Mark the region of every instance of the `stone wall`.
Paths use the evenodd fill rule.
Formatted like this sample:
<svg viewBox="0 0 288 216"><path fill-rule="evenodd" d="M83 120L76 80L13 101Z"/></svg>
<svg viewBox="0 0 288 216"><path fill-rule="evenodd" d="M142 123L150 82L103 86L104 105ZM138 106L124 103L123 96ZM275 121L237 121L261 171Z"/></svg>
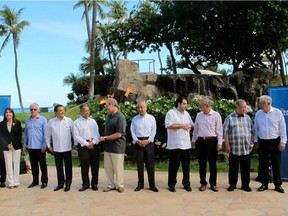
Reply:
<svg viewBox="0 0 288 216"><path fill-rule="evenodd" d="M267 89L273 74L271 70L255 68L245 71L247 72L239 71L229 76L202 75L194 74L161 75L153 73L139 73L138 64L127 60L120 60L117 67L113 89L118 91L118 96L123 95L128 86L132 86L132 91L128 98L124 100L133 101L142 99L147 100L153 100L163 96L182 95L190 99L196 97L209 96L213 99L238 99L240 98L246 100L252 107L256 106L257 97L263 94L267 94ZM120 100L123 100L123 96Z"/></svg>

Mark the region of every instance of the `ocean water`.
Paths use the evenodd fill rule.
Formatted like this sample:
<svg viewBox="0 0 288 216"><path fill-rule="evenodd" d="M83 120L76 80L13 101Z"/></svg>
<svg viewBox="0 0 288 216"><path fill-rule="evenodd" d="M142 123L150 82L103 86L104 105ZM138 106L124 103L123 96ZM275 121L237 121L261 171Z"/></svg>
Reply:
<svg viewBox="0 0 288 216"><path fill-rule="evenodd" d="M21 113L21 111L22 113L21 108L13 108L14 112L17 113ZM30 113L30 108L28 107L29 108L24 108L24 112ZM51 107L49 109L48 107L48 112L53 112L54 110L53 109L55 108ZM40 109L41 111L41 108Z"/></svg>

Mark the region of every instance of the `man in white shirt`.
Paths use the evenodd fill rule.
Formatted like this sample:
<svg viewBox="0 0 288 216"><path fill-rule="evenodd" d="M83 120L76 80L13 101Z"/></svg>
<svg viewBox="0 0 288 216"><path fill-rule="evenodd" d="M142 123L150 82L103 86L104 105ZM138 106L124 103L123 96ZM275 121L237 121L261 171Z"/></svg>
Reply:
<svg viewBox="0 0 288 216"><path fill-rule="evenodd" d="M261 192L268 189L268 179L269 157L272 165L273 173L273 182L275 186L275 190L278 192L283 193L285 192L281 185L282 185L282 182L280 174L281 152L285 150L285 146L287 141L286 126L283 114L280 110L272 106L272 98L266 95L264 95L259 98L259 102L260 110L258 110L255 116L254 124L255 136L255 140L256 148L258 148L259 160L259 169L261 176L260 180L262 185L257 190Z"/></svg>
<svg viewBox="0 0 288 216"><path fill-rule="evenodd" d="M219 113L211 109L211 100L207 97L203 97L200 102L201 112L198 113L195 120L193 135L192 140L192 149L196 148L198 153L199 165L200 183L201 185L199 189L201 191L205 191L207 183L206 179L207 165L207 160L209 163L210 173L209 182L211 189L215 192L219 191L217 184L217 163L218 151L222 150L223 134L222 120Z"/></svg>
<svg viewBox="0 0 288 216"><path fill-rule="evenodd" d="M169 166L168 173L168 183L169 191L176 192L175 187L177 180L177 174L181 161L183 175L182 184L185 190L189 192L192 191L190 184L190 159L191 143L190 132L193 126L193 122L189 114L186 110L187 104L187 100L182 97L178 97L175 102L174 108L168 111L165 117L165 126L167 129L167 147L170 152Z"/></svg>
<svg viewBox="0 0 288 216"><path fill-rule="evenodd" d="M159 192L155 185L154 159L154 140L156 133L156 122L155 117L147 113L147 105L145 101L142 100L137 103L137 109L139 114L135 116L132 120L130 128L131 130L131 134L133 139L132 143L135 144L137 157L138 184L134 191L140 191L144 186L144 160L146 167L147 171L150 190L155 192Z"/></svg>
<svg viewBox="0 0 288 216"><path fill-rule="evenodd" d="M78 143L77 150L78 148L78 154L80 161L81 171L82 183L82 187L78 190L80 192L84 191L89 188L90 184L89 179L89 167L91 164L91 174L92 172L91 186L92 190L97 191L98 189L99 162L99 150L98 146L99 140L99 130L97 122L94 119L90 118L90 109L87 104L81 104L80 109L81 117L74 121L74 138L76 143Z"/></svg>
<svg viewBox="0 0 288 216"><path fill-rule="evenodd" d="M59 104L54 107L55 117L49 120L47 127L45 136L46 138L47 147L49 148L50 152L54 152L54 158L56 167L58 184L54 191L57 191L63 188L65 182L65 187L64 191L66 192L70 190L70 188L72 181L72 158L71 154L72 146L72 141L73 121L69 118L65 116L65 107ZM66 177L65 179L63 168L63 162L64 160Z"/></svg>

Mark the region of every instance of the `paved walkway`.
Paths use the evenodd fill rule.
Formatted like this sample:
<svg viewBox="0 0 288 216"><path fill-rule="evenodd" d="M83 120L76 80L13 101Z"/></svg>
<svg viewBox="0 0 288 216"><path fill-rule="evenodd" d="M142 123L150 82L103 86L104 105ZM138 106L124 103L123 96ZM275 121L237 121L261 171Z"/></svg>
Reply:
<svg viewBox="0 0 288 216"><path fill-rule="evenodd" d="M31 174L25 174L20 176L21 183L20 188L16 189L0 188L0 215L62 215L93 215L116 216L120 215L131 216L143 215L147 216L188 215L198 215L213 216L217 215L238 216L247 216L274 215L281 216L288 215L288 182L283 182L283 188L287 190L285 194L281 194L273 190L274 186L270 184L270 190L263 192L256 191L260 185L257 181L252 180L250 185L253 191L249 193L238 189L233 192L226 192L227 182L227 173L222 173L218 174L218 184L220 191L216 193L210 190L203 192L198 191L199 181L198 173L191 174L192 187L193 191L189 193L182 189L181 182L182 175L180 172L176 189L176 193L172 193L167 190L167 172L156 172L156 184L160 191L157 193L151 191L146 188L138 192L133 192L137 182L137 173L134 171L125 171L125 189L124 193L120 193L113 191L106 193L102 192L106 182L104 170L100 168L99 191L87 190L83 192L77 192L81 185L80 168L73 168L73 180L71 191L65 193L63 190L55 192L53 190L56 185L56 174L55 167L48 167L49 179L48 187L44 189L37 187L30 189L26 188L31 182L32 178ZM257 173L252 173L251 178L255 179Z"/></svg>

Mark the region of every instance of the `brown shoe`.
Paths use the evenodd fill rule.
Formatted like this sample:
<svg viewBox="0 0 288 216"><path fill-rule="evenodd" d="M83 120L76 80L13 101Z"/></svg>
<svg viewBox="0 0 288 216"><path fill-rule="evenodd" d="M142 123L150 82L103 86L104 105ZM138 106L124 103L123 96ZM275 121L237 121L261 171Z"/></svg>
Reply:
<svg viewBox="0 0 288 216"><path fill-rule="evenodd" d="M205 191L206 189L206 185L202 184L204 185L202 185L199 187L199 191Z"/></svg>
<svg viewBox="0 0 288 216"><path fill-rule="evenodd" d="M212 185L214 186L211 186L211 190L215 192L218 192L219 190L219 189L216 185Z"/></svg>
<svg viewBox="0 0 288 216"><path fill-rule="evenodd" d="M124 192L124 187L120 187L116 190L120 193Z"/></svg>
<svg viewBox="0 0 288 216"><path fill-rule="evenodd" d="M108 187L104 189L103 188L103 192L108 192L112 190L116 190L116 188L112 188Z"/></svg>

